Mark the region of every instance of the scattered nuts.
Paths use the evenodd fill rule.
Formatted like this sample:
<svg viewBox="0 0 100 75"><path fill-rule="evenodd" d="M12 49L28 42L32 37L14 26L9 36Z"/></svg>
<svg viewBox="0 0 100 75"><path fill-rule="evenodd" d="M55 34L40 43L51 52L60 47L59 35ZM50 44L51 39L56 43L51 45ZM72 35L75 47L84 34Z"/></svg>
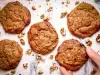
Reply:
<svg viewBox="0 0 100 75"><path fill-rule="evenodd" d="M12 69L11 72L11 74L15 74L16 70L15 72L15 69Z"/></svg>
<svg viewBox="0 0 100 75"><path fill-rule="evenodd" d="M100 42L100 35L99 33L96 39L97 42Z"/></svg>
<svg viewBox="0 0 100 75"><path fill-rule="evenodd" d="M32 6L32 10L36 10L35 6Z"/></svg>
<svg viewBox="0 0 100 75"><path fill-rule="evenodd" d="M58 68L54 62L53 64L50 68L50 74L54 71L58 69Z"/></svg>
<svg viewBox="0 0 100 75"><path fill-rule="evenodd" d="M50 55L50 59L53 59L53 55Z"/></svg>
<svg viewBox="0 0 100 75"><path fill-rule="evenodd" d="M75 5L77 5L81 2L77 1L76 0Z"/></svg>
<svg viewBox="0 0 100 75"><path fill-rule="evenodd" d="M67 14L67 12L63 12L63 14L62 12L60 18L64 18Z"/></svg>
<svg viewBox="0 0 100 75"><path fill-rule="evenodd" d="M24 63L26 64L23 64L23 68L26 69L28 68L28 63Z"/></svg>
<svg viewBox="0 0 100 75"><path fill-rule="evenodd" d="M92 41L88 40L86 40L86 42L87 46L91 46L92 45Z"/></svg>
<svg viewBox="0 0 100 75"><path fill-rule="evenodd" d="M67 35L66 34L66 32L64 28L61 28L60 32L62 35L63 36Z"/></svg>
<svg viewBox="0 0 100 75"><path fill-rule="evenodd" d="M26 34L24 33L20 33L19 35L18 33L18 38L20 38L24 36Z"/></svg>
<svg viewBox="0 0 100 75"><path fill-rule="evenodd" d="M26 52L26 54L30 55L32 52L31 48L30 50L29 48Z"/></svg>
<svg viewBox="0 0 100 75"><path fill-rule="evenodd" d="M43 70L41 68L38 73L38 75L42 75L43 74Z"/></svg>
<svg viewBox="0 0 100 75"><path fill-rule="evenodd" d="M25 45L25 41L22 39L20 39L21 44L24 45Z"/></svg>
<svg viewBox="0 0 100 75"><path fill-rule="evenodd" d="M51 12L53 9L53 7L49 7L47 10L47 12Z"/></svg>

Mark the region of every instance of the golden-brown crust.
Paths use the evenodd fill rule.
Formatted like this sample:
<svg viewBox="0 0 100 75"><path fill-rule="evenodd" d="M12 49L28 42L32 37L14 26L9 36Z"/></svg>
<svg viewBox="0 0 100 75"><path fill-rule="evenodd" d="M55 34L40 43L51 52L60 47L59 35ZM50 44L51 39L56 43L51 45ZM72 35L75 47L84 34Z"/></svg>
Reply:
<svg viewBox="0 0 100 75"><path fill-rule="evenodd" d="M44 22L40 22L32 25L28 33L28 40L31 47L36 53L43 54L43 55L46 54L50 53L57 45L58 43L58 35L54 28L52 26L48 21L42 21Z"/></svg>
<svg viewBox="0 0 100 75"><path fill-rule="evenodd" d="M81 3L68 14L67 18L67 22L69 30L72 34L80 38L84 38L90 36L91 36L95 33L100 29L100 16L97 10L90 4L83 2Z"/></svg>
<svg viewBox="0 0 100 75"><path fill-rule="evenodd" d="M23 50L22 49L18 43L12 40L4 39L6 40L1 40L0 43L0 68L6 70L8 70L13 69L17 67L21 59Z"/></svg>
<svg viewBox="0 0 100 75"><path fill-rule="evenodd" d="M0 21L5 31L5 32L12 33L21 33L24 28L28 25L30 24L31 19L31 15L29 10L20 3L21 2L15 1L17 2L10 2L6 5L5 6L0 12Z"/></svg>
<svg viewBox="0 0 100 75"><path fill-rule="evenodd" d="M77 40L71 39L72 40L67 40L62 43L59 47L58 50L58 52L55 58L56 58L56 60L59 64L63 66L67 69L69 70L76 71L80 69L84 64L84 62L85 64L88 58L87 54L85 50L86 50L85 46L79 43Z"/></svg>

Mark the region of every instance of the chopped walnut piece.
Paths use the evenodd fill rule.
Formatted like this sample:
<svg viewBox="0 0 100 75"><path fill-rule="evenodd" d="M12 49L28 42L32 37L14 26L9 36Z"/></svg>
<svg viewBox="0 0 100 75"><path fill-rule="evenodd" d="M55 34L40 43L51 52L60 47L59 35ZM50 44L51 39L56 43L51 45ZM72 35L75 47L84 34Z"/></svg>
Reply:
<svg viewBox="0 0 100 75"><path fill-rule="evenodd" d="M91 46L92 45L92 41L88 40L86 40L86 42L87 46Z"/></svg>
<svg viewBox="0 0 100 75"><path fill-rule="evenodd" d="M36 10L35 6L32 6L32 10Z"/></svg>
<svg viewBox="0 0 100 75"><path fill-rule="evenodd" d="M12 69L11 72L11 74L15 74L16 70L15 72L15 69Z"/></svg>
<svg viewBox="0 0 100 75"><path fill-rule="evenodd" d="M67 12L63 12L63 14L62 12L60 18L64 18L67 14Z"/></svg>
<svg viewBox="0 0 100 75"><path fill-rule="evenodd" d="M50 55L50 59L53 59L53 55Z"/></svg>
<svg viewBox="0 0 100 75"><path fill-rule="evenodd" d="M50 73L51 73L59 68L56 66L56 63L52 63L54 64L50 67Z"/></svg>
<svg viewBox="0 0 100 75"><path fill-rule="evenodd" d="M70 4L70 0L67 0L66 3L69 4Z"/></svg>
<svg viewBox="0 0 100 75"><path fill-rule="evenodd" d="M81 2L77 1L76 0L75 5L77 5Z"/></svg>
<svg viewBox="0 0 100 75"><path fill-rule="evenodd" d="M96 39L97 42L100 42L100 35L99 33Z"/></svg>
<svg viewBox="0 0 100 75"><path fill-rule="evenodd" d="M43 74L43 70L41 68L38 73L38 75L42 75Z"/></svg>
<svg viewBox="0 0 100 75"><path fill-rule="evenodd" d="M22 39L20 39L21 44L24 45L25 45L25 41Z"/></svg>
<svg viewBox="0 0 100 75"><path fill-rule="evenodd" d="M41 19L45 19L45 15L43 13L40 17Z"/></svg>
<svg viewBox="0 0 100 75"><path fill-rule="evenodd" d="M19 35L18 33L18 38L20 38L24 36L26 34L24 33L20 33Z"/></svg>
<svg viewBox="0 0 100 75"><path fill-rule="evenodd" d="M32 52L31 48L30 50L29 48L26 52L26 54L30 55Z"/></svg>
<svg viewBox="0 0 100 75"><path fill-rule="evenodd" d="M40 61L44 62L44 58L43 60L42 56L38 55L36 55L36 59L38 62L42 62Z"/></svg>
<svg viewBox="0 0 100 75"><path fill-rule="evenodd" d="M47 10L47 12L51 12L53 9L53 7L49 7Z"/></svg>
<svg viewBox="0 0 100 75"><path fill-rule="evenodd" d="M24 63L23 66L24 69L27 69L28 67L28 63Z"/></svg>
<svg viewBox="0 0 100 75"><path fill-rule="evenodd" d="M66 32L64 28L61 28L60 32L62 35L63 36L67 35L66 34Z"/></svg>

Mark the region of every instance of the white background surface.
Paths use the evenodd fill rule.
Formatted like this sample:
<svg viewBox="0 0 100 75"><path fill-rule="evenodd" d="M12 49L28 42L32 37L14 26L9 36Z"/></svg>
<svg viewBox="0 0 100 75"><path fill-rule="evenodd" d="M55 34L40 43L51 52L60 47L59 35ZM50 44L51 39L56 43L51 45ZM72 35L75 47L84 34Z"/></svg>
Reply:
<svg viewBox="0 0 100 75"><path fill-rule="evenodd" d="M31 67L33 66L30 66L32 62L33 63L37 62L35 60L35 56L30 55L30 56L25 54L26 50L29 49L30 49L30 47L28 43L27 37L27 33L31 25L37 22L43 21L42 20L41 18L40 20L40 15L45 14L47 16L51 17L50 22L56 30L59 36L59 42L57 46L54 51L47 55L43 56L44 60L45 58L45 62L43 62L38 65L37 66L37 72L39 69L43 69L43 75L55 75L60 75L59 68L58 70L53 72L50 74L50 73L49 69L53 62L57 62L53 59L54 60L49 59L50 55L56 55L58 46L65 40L70 39L78 39L80 42L80 39L72 35L71 34L68 29L67 26L67 22L66 17L61 19L60 17L61 13L67 11L69 13L75 6L75 1L77 0L70 0L70 5L69 3L68 7L65 7L65 5L63 5L60 3L67 0L50 0L50 3L49 1L47 6L47 2L44 0L35 0L31 1L23 0L17 0L19 1L30 10L31 14L31 21L30 25L25 28L23 32L25 32L25 36L23 38L25 41L25 46L21 45L19 40L17 36L19 35L15 34L9 34L5 33L1 25L0 26L0 32L1 32L0 36L0 40L4 39L8 39L15 40L19 43L23 49L23 56L21 61L16 69L16 71L15 75L20 75L18 74L25 75L37 75L35 74L34 73L34 68L31 72ZM88 61L79 71L75 72L74 71L74 75L90 75L90 73L92 70L92 64ZM85 45L85 40L90 39L92 42L93 43L91 47L96 51L96 52L100 50L100 43L99 45L96 41L96 37L100 31L98 32L92 36L93 37L83 39L82 41ZM83 1L85 1L95 6L98 11L100 11L100 4L96 5L93 0L80 0L80 2ZM17 1L15 0L0 0L0 8L2 8L6 5L5 4L11 1ZM66 30L66 36L64 37L61 35L60 30L63 26ZM45 12L50 6L53 7L53 11L49 12L50 13L46 12ZM0 70L0 75L3 75L11 71L6 71ZM22 65L24 64L22 63L28 63L28 69L24 69ZM35 6L37 10L33 11L32 9L32 6ZM41 8L37 7L40 5L41 5ZM33 54L37 54L35 53L33 52Z"/></svg>

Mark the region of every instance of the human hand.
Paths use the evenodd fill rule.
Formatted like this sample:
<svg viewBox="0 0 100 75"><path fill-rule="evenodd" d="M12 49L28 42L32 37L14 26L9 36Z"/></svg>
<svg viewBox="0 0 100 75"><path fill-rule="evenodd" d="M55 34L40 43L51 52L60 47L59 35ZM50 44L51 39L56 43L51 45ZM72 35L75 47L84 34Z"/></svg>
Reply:
<svg viewBox="0 0 100 75"><path fill-rule="evenodd" d="M96 75L100 75L100 55L93 51L92 49L88 48L87 47L86 51L89 57L97 64L98 68L98 71L94 74Z"/></svg>
<svg viewBox="0 0 100 75"><path fill-rule="evenodd" d="M72 71L67 70L69 71L67 71L64 67L60 66L60 70L62 74L63 75L73 75Z"/></svg>

